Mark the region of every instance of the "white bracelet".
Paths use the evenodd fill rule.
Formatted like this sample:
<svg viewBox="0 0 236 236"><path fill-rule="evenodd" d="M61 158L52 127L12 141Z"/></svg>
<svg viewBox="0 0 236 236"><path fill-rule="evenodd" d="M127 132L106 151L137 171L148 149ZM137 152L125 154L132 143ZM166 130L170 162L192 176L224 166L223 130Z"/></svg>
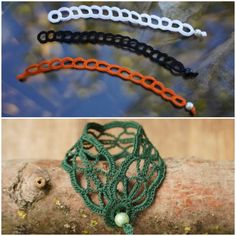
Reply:
<svg viewBox="0 0 236 236"><path fill-rule="evenodd" d="M126 9L119 9L118 7L100 6L93 5L91 6L80 5L79 7L74 6L70 7L62 7L57 10L53 10L49 12L48 16L48 20L52 23L58 23L61 21L68 21L72 19L86 18L90 18L108 20L124 22L128 22L139 25L143 26L147 26L153 29L160 29L166 31L177 32L187 37L194 35L199 37L203 37L207 36L207 33L198 29L195 30L190 24L184 23L178 20L172 20L168 18L164 17L159 17L155 15L149 15L144 13L140 14L134 11L130 11Z"/></svg>

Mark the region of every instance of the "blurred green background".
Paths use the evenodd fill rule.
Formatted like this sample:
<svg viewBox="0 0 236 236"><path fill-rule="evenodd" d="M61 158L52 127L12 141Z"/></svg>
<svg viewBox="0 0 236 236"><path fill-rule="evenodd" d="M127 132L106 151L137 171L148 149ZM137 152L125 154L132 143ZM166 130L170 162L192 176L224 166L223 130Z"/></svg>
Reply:
<svg viewBox="0 0 236 236"><path fill-rule="evenodd" d="M184 109L178 110L158 96L136 85L108 75L97 72L65 70L34 76L24 83L18 82L15 77L31 64L55 57L75 57L94 58L123 66L142 73L156 77L168 87L173 89L178 94L193 102L197 108L198 116L234 116L234 2L113 2L2 2L2 9L2 66L2 116L26 116L30 117L39 116L63 116L67 117L80 116L88 117L93 116L102 117L111 116L190 116ZM58 24L51 24L47 19L47 13L51 10L66 6L71 6L80 4L91 5L109 5L145 13L168 17L190 23L195 27L208 32L208 37L201 39L193 38L184 38L180 35L127 24L99 20L87 19L75 20ZM58 30L87 31L92 30L126 35L148 44L161 51L165 52L179 60L187 67L199 72L198 78L188 80L174 76L160 66L143 57L127 51L110 46L102 45L83 44L74 45L55 43L49 43L42 46L37 40L37 34L42 30L46 31L51 29Z"/></svg>

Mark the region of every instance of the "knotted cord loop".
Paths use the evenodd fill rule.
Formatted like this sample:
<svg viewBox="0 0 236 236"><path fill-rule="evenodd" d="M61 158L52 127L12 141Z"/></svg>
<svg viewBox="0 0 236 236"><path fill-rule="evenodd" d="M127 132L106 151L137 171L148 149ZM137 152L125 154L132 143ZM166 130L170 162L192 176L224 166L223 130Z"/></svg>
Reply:
<svg viewBox="0 0 236 236"><path fill-rule="evenodd" d="M165 177L165 165L157 150L148 139L142 127L137 122L124 122L116 121L103 125L92 123L88 123L85 127L80 139L75 144L66 154L65 158L62 163L62 167L69 173L72 185L76 192L80 193L86 205L94 212L103 216L107 225L113 227L123 227L124 232L131 235L133 231L132 223L134 223L135 217L138 213L151 205L154 199L156 190L161 184ZM119 221L114 221L118 214ZM108 167L104 169L104 162ZM146 175L146 179L141 177Z"/></svg>
<svg viewBox="0 0 236 236"><path fill-rule="evenodd" d="M49 60L43 61L38 64L34 64L25 69L25 71L17 76L18 80L22 81L26 80L28 76L60 69L71 69L97 71L103 72L115 76L119 77L125 80L128 80L145 88L146 89L151 91L160 96L165 100L171 103L178 108L184 108L193 115L197 114L194 106L191 102L187 102L184 98L178 95L172 90L164 86L164 84L159 81L155 78L151 76L145 76L137 72L133 72L127 68L118 65L110 64L104 61L100 61L95 59L85 59L81 57L74 58L66 57L64 58L56 58Z"/></svg>
<svg viewBox="0 0 236 236"><path fill-rule="evenodd" d="M149 27L153 29L157 29L165 31L177 32L184 36L189 37L193 35L200 37L206 37L207 33L198 29L195 30L190 24L184 23L178 20L172 20L166 17L159 17L155 15L149 15L145 13L140 14L136 12L125 9L121 9L117 7L101 6L94 5L90 6L80 5L81 6L63 7L56 10L53 10L48 13L48 20L52 23L58 23L62 21L68 21L73 19L88 18L100 19L107 20L111 20L117 22L127 22L138 25L143 26Z"/></svg>
<svg viewBox="0 0 236 236"><path fill-rule="evenodd" d="M124 232L128 235L132 235L133 233L133 229L132 225L129 224L125 224L123 227Z"/></svg>
<svg viewBox="0 0 236 236"><path fill-rule="evenodd" d="M138 41L127 36L123 36L118 34L114 35L110 33L106 33L93 31L75 32L67 31L55 31L51 30L49 31L41 31L37 36L38 41L43 44L50 42L73 43L79 44L80 43L105 44L128 50L137 54L141 54L148 58L155 63L157 63L165 68L170 71L173 75L182 76L186 79L196 77L199 73L194 72L189 68L185 68L183 64L174 58L170 56L165 53L163 53L149 45Z"/></svg>

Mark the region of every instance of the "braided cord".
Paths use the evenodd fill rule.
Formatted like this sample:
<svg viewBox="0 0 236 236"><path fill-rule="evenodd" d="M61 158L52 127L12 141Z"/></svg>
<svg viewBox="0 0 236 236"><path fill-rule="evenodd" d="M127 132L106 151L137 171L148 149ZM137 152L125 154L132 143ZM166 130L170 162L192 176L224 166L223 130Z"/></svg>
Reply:
<svg viewBox="0 0 236 236"><path fill-rule="evenodd" d="M51 30L49 31L41 31L37 36L38 41L43 44L49 42L55 42L53 41L64 43L77 43L75 44L81 43L104 44L111 45L134 52L138 54L141 54L148 58L152 61L160 65L169 70L172 74L185 77L185 78L189 78L196 77L199 73L192 72L190 68L185 68L183 64L165 53L163 53L147 44L138 41L127 36L123 36L118 34L116 35L110 33L106 33L93 31L78 32L64 31L55 31Z"/></svg>
<svg viewBox="0 0 236 236"><path fill-rule="evenodd" d="M113 227L117 226L114 220L116 215L121 212L125 212L129 218L129 222L123 225L123 229L126 234L133 234L133 229L131 223L133 222L137 213L143 210L151 205L154 199L156 190L161 184L165 176L165 164L158 152L148 139L142 127L137 122L126 122L116 121L103 125L92 123L88 123L85 127L83 133L80 138L70 150L66 154L65 158L62 163L62 167L69 173L72 185L76 192L80 193L86 205L94 212L103 216L107 225ZM99 202L95 202L94 198L90 197L92 193L98 196ZM81 183L84 178L86 181L86 186ZM103 169L104 163L109 168Z"/></svg>
<svg viewBox="0 0 236 236"><path fill-rule="evenodd" d="M117 22L127 22L138 25L152 28L153 29L159 29L165 31L177 32L184 36L189 37L195 35L199 37L203 37L207 36L207 33L198 29L195 30L190 24L184 23L178 20L172 20L166 17L159 17L155 15L149 15L145 13L140 14L136 12L125 9L121 9L117 7L102 6L92 5L93 6L79 5L81 6L63 7L56 10L53 10L48 13L48 20L52 23L58 23L62 21L68 21L73 19L88 18L100 19L105 20L111 20Z"/></svg>
<svg viewBox="0 0 236 236"><path fill-rule="evenodd" d="M166 87L158 80L151 76L145 76L137 72L133 72L127 68L119 66L120 65L110 64L104 61L100 61L95 59L84 59L81 57L74 58L66 57L64 58L56 58L49 60L43 61L38 64L34 64L26 68L25 71L17 76L17 80L24 81L29 76L50 71L62 69L72 69L83 70L98 71L122 78L122 79L130 81L143 87L146 89L151 91L160 96L165 100L171 103L178 108L184 108L188 111L193 115L197 114L194 106L191 102L187 102L182 96L178 95L172 90Z"/></svg>

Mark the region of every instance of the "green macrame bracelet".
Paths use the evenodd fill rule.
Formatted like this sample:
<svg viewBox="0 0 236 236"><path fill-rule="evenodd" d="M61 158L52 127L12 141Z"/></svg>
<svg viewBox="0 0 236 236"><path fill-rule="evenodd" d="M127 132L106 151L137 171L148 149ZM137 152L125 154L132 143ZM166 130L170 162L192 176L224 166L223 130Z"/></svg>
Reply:
<svg viewBox="0 0 236 236"><path fill-rule="evenodd" d="M133 223L136 214L152 204L156 190L159 187L165 176L165 165L158 152L148 139L142 127L137 122L124 122L116 121L103 125L92 123L88 123L85 127L82 136L72 148L68 151L62 164L63 168L69 173L72 185L77 193L78 191L83 198L86 205L94 212L103 216L107 225L114 227L121 226L126 234L133 234L133 229L131 223ZM97 201L94 197L97 196Z"/></svg>

